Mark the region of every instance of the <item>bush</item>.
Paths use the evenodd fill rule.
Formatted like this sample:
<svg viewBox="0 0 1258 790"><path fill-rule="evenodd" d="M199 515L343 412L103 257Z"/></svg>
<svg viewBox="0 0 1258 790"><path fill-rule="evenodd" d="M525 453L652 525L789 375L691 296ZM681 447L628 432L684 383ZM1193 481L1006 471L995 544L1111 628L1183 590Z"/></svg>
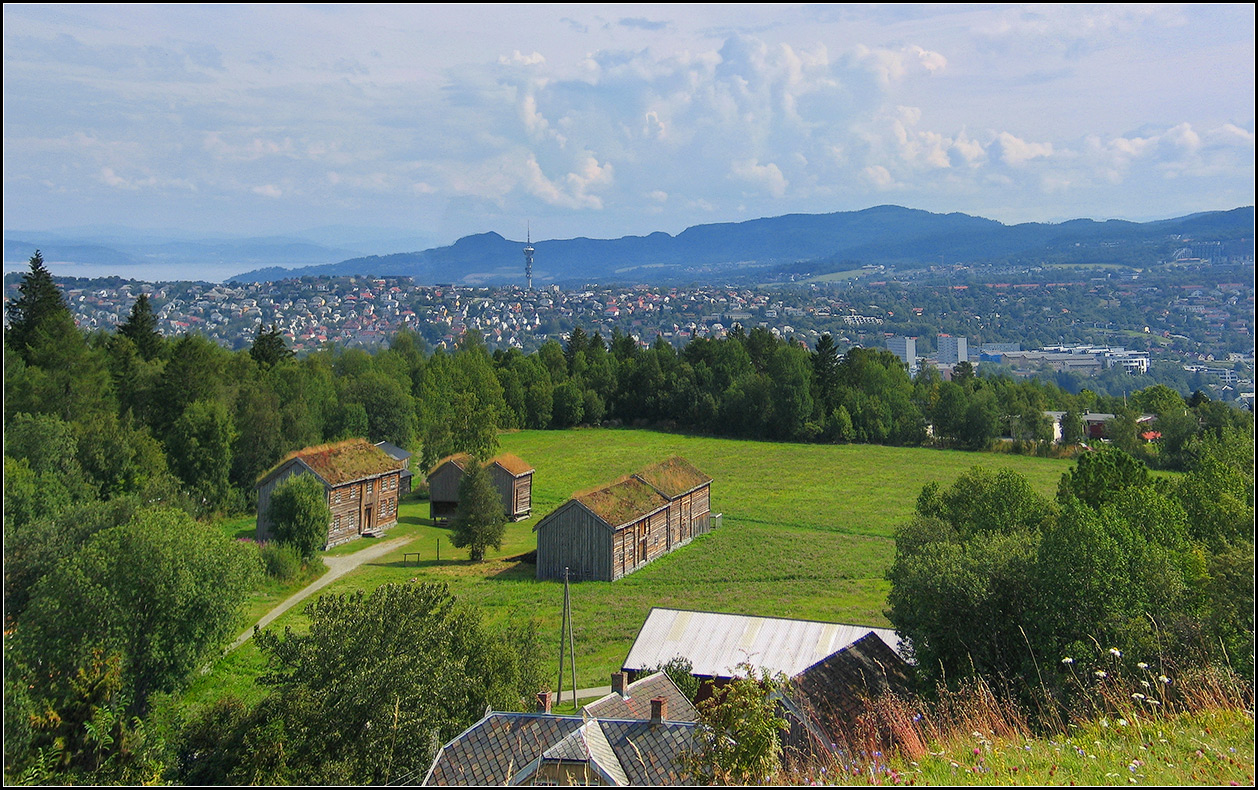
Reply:
<svg viewBox="0 0 1258 790"><path fill-rule="evenodd" d="M311 559L326 544L331 516L323 486L316 478L307 474L298 474L290 477L279 484L272 494L267 514L272 525L273 534L280 543L292 545L302 558Z"/></svg>
<svg viewBox="0 0 1258 790"><path fill-rule="evenodd" d="M260 543L259 548L259 553L268 576L279 581L287 582L296 579L301 573L303 566L303 560L296 548L292 544L278 543Z"/></svg>

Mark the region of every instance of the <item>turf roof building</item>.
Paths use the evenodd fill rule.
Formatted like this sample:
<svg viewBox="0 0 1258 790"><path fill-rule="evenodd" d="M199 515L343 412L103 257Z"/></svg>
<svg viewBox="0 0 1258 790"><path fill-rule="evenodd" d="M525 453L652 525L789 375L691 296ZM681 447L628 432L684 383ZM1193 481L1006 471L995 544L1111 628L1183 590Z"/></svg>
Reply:
<svg viewBox="0 0 1258 790"><path fill-rule="evenodd" d="M504 512L508 519L516 521L528 518L531 512L531 491L534 468L516 456L508 453L502 453L492 458L486 464L494 486L503 504ZM430 506L430 518L434 521L448 521L453 517L458 505L458 489L468 464L473 462L471 456L465 453L458 453L440 460L428 474Z"/></svg>
<svg viewBox="0 0 1258 790"><path fill-rule="evenodd" d="M322 483L331 515L325 548L367 535L375 535L396 524L401 462L364 439L352 439L340 442L310 447L290 453L257 481L258 509L256 535L260 542L272 539L272 526L267 517L271 496L278 485L293 475L310 474Z"/></svg>
<svg viewBox="0 0 1258 790"><path fill-rule="evenodd" d="M681 458L673 457L605 486L577 494L539 522L534 529L537 534L537 579L563 579L566 567L571 579L614 581L711 530L710 495L711 478Z"/></svg>

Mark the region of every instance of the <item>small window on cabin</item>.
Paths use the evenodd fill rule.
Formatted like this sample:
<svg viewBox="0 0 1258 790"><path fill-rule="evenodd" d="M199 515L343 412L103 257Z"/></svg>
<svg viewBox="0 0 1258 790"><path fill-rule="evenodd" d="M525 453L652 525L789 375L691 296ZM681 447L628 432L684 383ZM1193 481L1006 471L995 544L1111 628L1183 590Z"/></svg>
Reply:
<svg viewBox="0 0 1258 790"><path fill-rule="evenodd" d="M334 500L334 504L340 504L342 500L342 494L339 490L335 493Z"/></svg>
<svg viewBox="0 0 1258 790"><path fill-rule="evenodd" d="M370 481L366 483L366 493L369 494L373 493L373 482Z"/></svg>

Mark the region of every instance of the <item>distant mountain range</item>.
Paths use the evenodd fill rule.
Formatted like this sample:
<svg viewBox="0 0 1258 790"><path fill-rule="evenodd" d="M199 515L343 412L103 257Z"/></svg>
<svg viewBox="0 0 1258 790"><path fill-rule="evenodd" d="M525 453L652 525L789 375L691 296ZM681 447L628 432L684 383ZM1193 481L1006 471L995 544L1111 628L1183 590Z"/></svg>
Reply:
<svg viewBox="0 0 1258 790"><path fill-rule="evenodd" d="M535 242L534 284L630 283L763 282L825 274L878 264L909 268L946 264L1124 263L1139 266L1166 259L1188 243L1224 242L1228 254L1253 255L1254 213L1253 206L1144 223L1079 219L1056 224L1028 223L1008 226L995 221L959 213L941 214L895 206L881 206L858 211L815 215L797 214L739 222L693 226L674 236L663 232L605 240L581 238ZM131 264L206 264L262 266L230 278L242 281L267 281L311 275L409 276L419 283L506 284L524 282L523 240L509 240L494 232L467 236L447 246L410 252L360 257L364 249L407 243L398 237L354 238L352 230L328 228L310 232L318 241L293 237L201 240L125 237L110 232L63 234L11 231L4 238L4 261L25 262L35 248L41 249L46 260L124 266Z"/></svg>
<svg viewBox="0 0 1258 790"><path fill-rule="evenodd" d="M815 215L794 215L691 227L674 236L662 232L604 240L584 238L535 242L534 283L645 282L657 283L752 279L762 282L791 274L822 274L876 263L916 267L947 263L991 264L1042 261L1144 264L1168 256L1190 239L1196 242L1228 242L1253 256L1254 207L1248 207L1144 223L1080 219L1058 224L1030 223L1008 226L995 221L958 213L938 214L895 206L880 206L860 211ZM266 281L308 275L353 275L410 276L420 283L501 284L524 282L523 242L489 232L461 238L452 245L414 252L353 258L332 264L294 269L272 267L251 271L233 278L244 281Z"/></svg>

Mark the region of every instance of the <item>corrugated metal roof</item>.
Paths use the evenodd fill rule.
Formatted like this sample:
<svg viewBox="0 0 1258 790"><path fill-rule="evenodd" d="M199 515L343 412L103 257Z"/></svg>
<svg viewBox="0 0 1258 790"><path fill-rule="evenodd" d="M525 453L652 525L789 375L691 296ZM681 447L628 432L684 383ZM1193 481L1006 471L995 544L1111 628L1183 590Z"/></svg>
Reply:
<svg viewBox="0 0 1258 790"><path fill-rule="evenodd" d="M690 661L694 675L721 677L735 676L737 665L744 663L792 677L872 632L903 656L899 636L891 629L835 623L707 612L653 608L641 629L622 667L629 672L660 666L679 656Z"/></svg>

